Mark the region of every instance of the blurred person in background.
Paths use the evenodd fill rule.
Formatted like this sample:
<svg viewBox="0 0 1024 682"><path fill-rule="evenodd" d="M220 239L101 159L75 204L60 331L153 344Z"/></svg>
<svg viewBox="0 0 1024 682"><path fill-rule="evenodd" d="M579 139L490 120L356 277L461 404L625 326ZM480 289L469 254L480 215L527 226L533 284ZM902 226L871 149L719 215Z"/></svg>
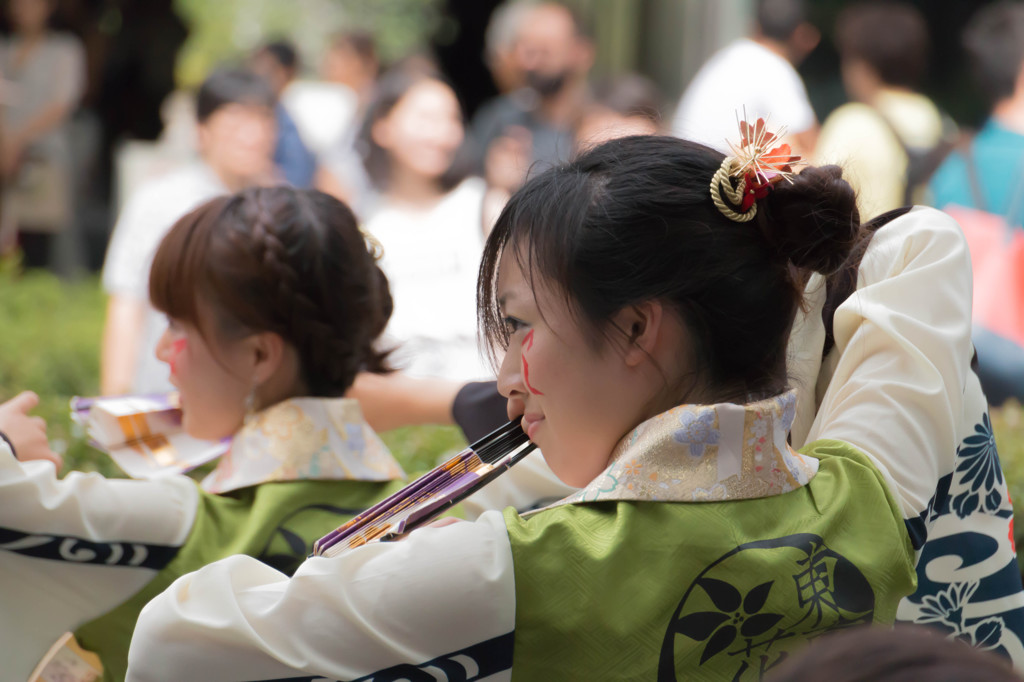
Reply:
<svg viewBox="0 0 1024 682"><path fill-rule="evenodd" d="M794 148L794 153L806 156L814 147L817 130L817 121L804 84L796 68L820 42L820 31L808 20L808 3L804 0L757 0L756 27L751 37L738 40L713 55L694 77L681 98L672 123L672 133L678 137L703 143L729 154L726 141L735 135L737 116L750 121L765 117L775 129L786 126L786 139Z"/></svg>
<svg viewBox="0 0 1024 682"><path fill-rule="evenodd" d="M968 162L977 175L984 205L979 207L1000 215L1005 215L1012 224L1024 226L1024 201L1011 206L1024 177L1024 56L1024 3L1003 1L980 10L972 17L964 32L964 45L971 62L975 81L991 103L990 116L969 145L969 155L960 150L953 152L935 174L929 186L933 205L940 207L950 204L976 206L968 170Z"/></svg>
<svg viewBox="0 0 1024 682"><path fill-rule="evenodd" d="M984 125L970 141L951 153L932 178L928 188L932 204L942 209L954 205L987 212L1001 218L1016 230L1024 226L1024 3L1004 1L980 9L970 20L964 32L964 46L970 58L975 81L991 101L991 113ZM1014 341L975 325L973 340L978 353L979 371L985 391L991 404L999 405L1011 396L1024 401L1024 349Z"/></svg>
<svg viewBox="0 0 1024 682"><path fill-rule="evenodd" d="M333 36L323 58L321 66L321 75L324 81L349 88L358 99L360 112L364 112L372 97L374 84L378 76L380 68L374 36L366 31L353 30L338 33Z"/></svg>
<svg viewBox="0 0 1024 682"><path fill-rule="evenodd" d="M266 47L272 48L270 56L276 63L268 63L267 74L275 83L287 78L279 93L281 105L291 116L304 144L319 161L340 145L351 143L370 96L377 69L372 37L355 33L334 37L323 56L322 71L316 78L302 78L301 73L301 59L293 43L278 41ZM366 46L364 39L369 41L369 57L362 51ZM323 181L319 172L313 181L318 185ZM349 49L350 44L360 47ZM253 67L262 72L263 68Z"/></svg>
<svg viewBox="0 0 1024 682"><path fill-rule="evenodd" d="M317 157L306 144L293 116L283 100L284 95L296 77L299 62L297 53L293 45L284 41L275 41L267 44L257 50L248 61L252 71L265 79L278 99L274 110L277 126L276 134L277 140L273 159L286 181L296 188L307 189L313 186L317 171Z"/></svg>
<svg viewBox="0 0 1024 682"><path fill-rule="evenodd" d="M364 216L364 229L383 246L382 269L390 281L395 308L384 336L385 342L397 346L391 364L413 375L468 380L494 375L479 355L476 338L475 283L483 245L482 202L485 189L482 179L467 176L455 161L465 136L462 114L456 94L439 74L412 64L394 69L380 79L361 134L366 170L376 193Z"/></svg>
<svg viewBox="0 0 1024 682"><path fill-rule="evenodd" d="M0 173L5 187L0 235L0 250L14 230L18 232L25 266L42 267L55 264L65 271L78 264L80 250L76 245L77 236L72 233L72 162L68 125L85 87L85 53L80 41L73 35L50 31L49 21L56 7L53 0L10 0L7 9L14 33L0 42L0 74L5 81L2 116L0 120Z"/></svg>
<svg viewBox="0 0 1024 682"><path fill-rule="evenodd" d="M1020 203L1013 214L1009 213L1015 192L1024 177L1024 44L1024 3L1004 1L983 8L973 16L964 33L964 45L971 60L975 80L991 103L991 111L987 121L971 142L969 156L960 150L953 152L935 174L929 186L934 205L941 208L947 204L974 206L975 202L968 173L968 156L977 174L986 210L1006 216L1016 225L1024 224L1024 202Z"/></svg>
<svg viewBox="0 0 1024 682"><path fill-rule="evenodd" d="M380 67L374 36L368 32L355 30L338 33L334 35L322 59L321 74L324 84L337 88L353 99L354 108L347 117L337 121L339 127L332 141L326 146L321 155L321 172L317 180L317 187L346 202L358 216L362 216L368 198L372 193L372 186L366 172L357 146L360 128L373 95Z"/></svg>
<svg viewBox="0 0 1024 682"><path fill-rule="evenodd" d="M818 163L836 163L842 165L857 190L860 213L867 219L900 206L916 203L915 196L956 142L955 128L928 97L917 92L926 70L929 51L928 25L920 11L908 3L885 0L869 0L850 5L841 12L836 22L836 38L841 60L843 83L852 102L839 107L823 124L815 153Z"/></svg>
<svg viewBox="0 0 1024 682"><path fill-rule="evenodd" d="M596 84L593 91L593 100L587 108L577 129L576 140L577 149L583 151L611 139L633 135L652 135L661 133L663 122L661 113L662 99L657 87L650 79L635 73L629 73L602 81Z"/></svg>
<svg viewBox="0 0 1024 682"><path fill-rule="evenodd" d="M515 92L525 85L524 73L516 57L516 45L523 21L531 6L523 0L506 0L492 12L485 34L484 60L500 95L504 95ZM500 97L491 102L500 101Z"/></svg>
<svg viewBox="0 0 1024 682"><path fill-rule="evenodd" d="M495 204L501 203L524 182L529 169L539 171L570 158L573 153L575 133L589 97L587 77L595 58L594 45L586 33L581 19L567 5L551 2L525 4L525 9L508 9L518 14L498 16L519 28L513 43L514 61L525 82L525 88L502 96L494 103L481 109L472 122L470 131L477 155L477 169L484 174L490 188L500 195Z"/></svg>
<svg viewBox="0 0 1024 682"><path fill-rule="evenodd" d="M484 121L500 116L503 110L511 106L508 96L513 99L526 96L528 100L520 104L524 109L530 104L526 89L525 75L517 54L516 47L526 17L535 4L529 0L506 0L491 13L485 33L483 59L499 94L480 106L475 115L476 119Z"/></svg>
<svg viewBox="0 0 1024 682"><path fill-rule="evenodd" d="M164 173L175 170L183 165L195 162L199 158L196 113L196 94L194 90L178 89L167 96L160 107L163 128L159 137L153 142L141 140L127 140L122 142L118 153L116 173L117 177L116 195L118 211L122 208L125 200L132 195L135 189L150 180Z"/></svg>
<svg viewBox="0 0 1024 682"><path fill-rule="evenodd" d="M604 79L596 84L576 127L574 149L580 153L611 139L633 135L648 135L659 134L662 130L661 97L656 85L646 77L633 73L628 73L612 78ZM484 197L484 224L486 232L493 225L509 197L507 190L491 186Z"/></svg>
<svg viewBox="0 0 1024 682"><path fill-rule="evenodd" d="M197 95L198 142L201 160L145 184L126 201L113 232L103 272L103 285L109 296L102 346L101 369L101 392L106 395L133 393L154 393L170 390L166 369L153 353L167 321L149 305L148 290L149 264L162 238L178 218L213 196L272 181L278 176L272 159L275 145L274 93L263 78L244 70L218 70L202 83Z"/></svg>

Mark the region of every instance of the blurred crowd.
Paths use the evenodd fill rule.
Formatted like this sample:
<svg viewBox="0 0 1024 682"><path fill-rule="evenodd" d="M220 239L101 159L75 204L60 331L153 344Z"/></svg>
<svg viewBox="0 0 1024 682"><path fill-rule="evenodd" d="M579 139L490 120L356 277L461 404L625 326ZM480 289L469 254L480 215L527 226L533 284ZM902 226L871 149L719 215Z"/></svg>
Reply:
<svg viewBox="0 0 1024 682"><path fill-rule="evenodd" d="M663 133L703 142L726 153L737 136L737 119L766 118L805 161L839 164L858 192L862 220L913 202L951 207L967 230L978 219L1014 225L1024 224L1024 88L1024 6L1015 2L996 2L978 10L963 32L963 44L992 115L978 132L963 131L921 89L932 48L926 19L911 3L868 0L846 4L832 31L848 101L819 124L797 67L821 42L823 32L798 0L760 0L749 35L718 50L693 77L677 103L665 102L653 80L634 72L592 79L597 47L585 18L563 3L510 0L495 8L485 35L484 60L499 94L465 118L460 97L431 54L419 52L382 66L372 32L337 32L316 63L304 63L295 45L285 40L266 42L238 63L213 71L196 92L174 91L163 105L164 129L159 141L122 143L115 160L114 224L103 268L103 284L110 296L101 381L105 393L161 390L167 379L151 353L164 321L147 305L148 262L162 236L176 219L209 197L248 186L281 183L322 190L345 201L379 244L396 303L388 334L398 365L413 375L469 380L490 375L476 348L474 301L478 259L488 231L510 195L532 174L614 136ZM12 34L0 44L4 104L2 166L4 184L0 250L21 249L24 264L66 271L82 263L83 235L76 225L72 117L85 83L83 47L73 35L49 29L52 0L12 0L8 6ZM1019 323L979 321L975 337L988 396L993 403L1024 395L1024 315ZM976 282L975 301L1002 300L990 316L1003 320L1006 302L988 289L994 285ZM996 252L1015 235L1005 230L1005 237L987 238ZM993 270L978 261L985 248L972 243L976 267Z"/></svg>

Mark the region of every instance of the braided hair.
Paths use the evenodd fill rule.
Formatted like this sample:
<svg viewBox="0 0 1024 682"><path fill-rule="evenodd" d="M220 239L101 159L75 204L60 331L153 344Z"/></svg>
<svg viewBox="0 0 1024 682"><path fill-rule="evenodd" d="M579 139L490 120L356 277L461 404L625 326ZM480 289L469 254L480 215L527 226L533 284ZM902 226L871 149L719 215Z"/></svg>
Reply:
<svg viewBox="0 0 1024 682"><path fill-rule="evenodd" d="M376 263L376 254L358 228L355 218L346 205L322 192L280 187L246 189L233 195L213 199L179 220L160 244L151 269L150 296L154 306L174 318L194 325L203 333L224 340L267 331L278 334L297 351L306 394L319 397L344 395L359 371L387 372L386 353L375 346L393 310L387 280ZM203 329L197 312L200 299L214 312L215 329Z"/></svg>

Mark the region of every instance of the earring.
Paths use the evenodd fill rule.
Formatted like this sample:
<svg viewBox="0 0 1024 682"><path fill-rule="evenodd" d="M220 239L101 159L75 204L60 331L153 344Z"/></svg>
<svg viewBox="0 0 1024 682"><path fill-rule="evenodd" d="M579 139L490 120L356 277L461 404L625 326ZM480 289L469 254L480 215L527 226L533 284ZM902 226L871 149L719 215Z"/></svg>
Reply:
<svg viewBox="0 0 1024 682"><path fill-rule="evenodd" d="M243 424L248 426L255 417L257 411L256 402L256 382L254 382L252 387L246 397L243 404L244 408L244 413Z"/></svg>

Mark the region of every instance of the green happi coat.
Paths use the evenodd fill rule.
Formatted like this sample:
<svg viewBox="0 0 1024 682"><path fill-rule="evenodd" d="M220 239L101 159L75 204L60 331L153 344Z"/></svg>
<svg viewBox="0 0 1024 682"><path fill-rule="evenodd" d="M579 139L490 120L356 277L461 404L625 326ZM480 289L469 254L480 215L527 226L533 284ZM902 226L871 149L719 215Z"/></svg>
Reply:
<svg viewBox="0 0 1024 682"><path fill-rule="evenodd" d="M168 587L175 579L220 559L237 554L248 554L290 575L306 559L317 539L401 487L403 472L374 433L367 426L355 401L344 399L302 399L283 402L261 413L236 436L230 452L204 482L192 529L171 560L136 594L109 612L78 628L74 634L82 647L98 654L103 662L105 682L124 680L129 646L139 613L148 601Z"/></svg>
<svg viewBox="0 0 1024 682"><path fill-rule="evenodd" d="M505 514L514 566L516 600L513 680L579 679L710 680L758 680L775 665L823 632L864 623L893 623L900 599L914 590L913 550L899 509L878 470L865 455L846 443L825 440L812 443L796 454L785 442L792 415L792 393L763 403L677 408L646 422L621 445L610 468L588 488L554 507L523 517L508 509Z"/></svg>

